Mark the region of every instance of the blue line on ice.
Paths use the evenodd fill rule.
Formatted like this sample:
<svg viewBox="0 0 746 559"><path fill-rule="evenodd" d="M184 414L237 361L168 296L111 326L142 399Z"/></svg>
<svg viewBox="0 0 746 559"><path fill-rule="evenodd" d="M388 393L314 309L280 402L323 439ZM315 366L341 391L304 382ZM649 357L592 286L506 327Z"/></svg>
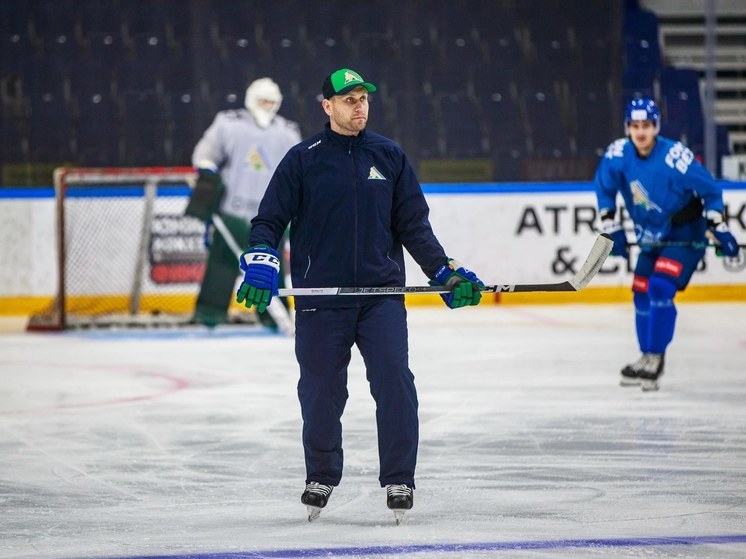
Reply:
<svg viewBox="0 0 746 559"><path fill-rule="evenodd" d="M130 557L118 559L252 559L260 558L289 559L312 557L359 557L427 553L456 553L494 551L535 550L545 550L571 548L611 548L692 546L710 544L723 544L746 543L746 534L735 535L664 537L549 540L470 543L453 543L418 545L419 544L405 545L311 548L242 552L145 556Z"/></svg>

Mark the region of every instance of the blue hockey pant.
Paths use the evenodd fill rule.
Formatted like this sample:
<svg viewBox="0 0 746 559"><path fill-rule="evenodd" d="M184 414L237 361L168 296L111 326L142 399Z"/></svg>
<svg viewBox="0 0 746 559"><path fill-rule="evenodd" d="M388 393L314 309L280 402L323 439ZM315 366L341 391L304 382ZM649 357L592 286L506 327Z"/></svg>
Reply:
<svg viewBox="0 0 746 559"><path fill-rule="evenodd" d="M298 390L303 422L303 442L307 477L306 482L314 481L335 486L341 481L343 467L342 426L341 418L348 398L347 381L352 346L356 344L364 361L371 394L375 400L379 458L379 480L382 487L389 484L406 484L413 488L418 442L418 402L413 375L408 366L408 335L404 302L400 298L384 297L356 308L300 310L296 316L296 356L301 369Z"/></svg>
<svg viewBox="0 0 746 559"><path fill-rule="evenodd" d="M694 249L686 247L668 247L653 251L641 252L636 265L633 285L636 327L640 350L644 353L665 353L667 347L673 338L677 313L674 301L676 293L685 289L704 254L704 249Z"/></svg>

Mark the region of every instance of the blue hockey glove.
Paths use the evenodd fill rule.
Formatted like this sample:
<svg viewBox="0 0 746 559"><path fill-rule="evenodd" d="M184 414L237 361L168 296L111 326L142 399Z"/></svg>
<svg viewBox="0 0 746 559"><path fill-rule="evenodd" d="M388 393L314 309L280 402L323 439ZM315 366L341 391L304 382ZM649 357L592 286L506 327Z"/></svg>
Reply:
<svg viewBox="0 0 746 559"><path fill-rule="evenodd" d="M244 304L247 309L254 305L259 313L264 312L271 301L273 296L277 294L280 265L279 255L274 249L265 245L258 245L250 248L240 256L240 269L245 272L244 279L238 290L236 300L239 304Z"/></svg>
<svg viewBox="0 0 746 559"><path fill-rule="evenodd" d="M602 210L600 214L601 220L601 226L602 232L610 236L614 243L612 248L611 255L629 259L628 241L624 230L621 224L614 221L614 210Z"/></svg>
<svg viewBox="0 0 746 559"><path fill-rule="evenodd" d="M436 272L433 280L429 282L432 285L440 285L451 288L451 292L446 294L441 294L441 297L447 306L452 309L467 306L478 305L481 299L481 289L485 287L484 283L477 277L475 273L467 269L459 262L452 259L448 259L447 263L441 266Z"/></svg>
<svg viewBox="0 0 746 559"><path fill-rule="evenodd" d="M739 252L739 247L737 241L730 231L722 213L714 210L711 210L706 213L707 224L715 238L723 255L729 257L736 257Z"/></svg>

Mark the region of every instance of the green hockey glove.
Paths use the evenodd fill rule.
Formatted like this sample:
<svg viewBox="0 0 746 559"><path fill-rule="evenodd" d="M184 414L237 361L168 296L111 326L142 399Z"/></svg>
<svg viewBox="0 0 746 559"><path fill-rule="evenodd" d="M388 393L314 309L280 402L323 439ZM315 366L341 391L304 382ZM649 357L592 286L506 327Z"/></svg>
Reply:
<svg viewBox="0 0 746 559"><path fill-rule="evenodd" d="M219 211L219 207L225 192L225 186L219 173L206 169L198 169L198 175L196 183L191 193L189 202L185 211L185 215L194 217L206 223L210 220L212 215Z"/></svg>
<svg viewBox="0 0 746 559"><path fill-rule="evenodd" d="M451 293L441 294L441 297L447 306L452 309L461 307L478 305L481 299L481 289L485 287L484 283L477 277L475 273L467 269L459 262L448 258L448 262L437 270L433 281L428 282L432 285L442 285L451 288Z"/></svg>

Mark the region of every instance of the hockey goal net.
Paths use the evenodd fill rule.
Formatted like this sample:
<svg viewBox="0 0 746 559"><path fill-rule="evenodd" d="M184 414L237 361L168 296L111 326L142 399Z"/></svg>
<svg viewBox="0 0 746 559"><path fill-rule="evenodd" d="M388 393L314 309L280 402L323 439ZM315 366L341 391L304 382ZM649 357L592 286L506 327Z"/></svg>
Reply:
<svg viewBox="0 0 746 559"><path fill-rule="evenodd" d="M195 174L191 167L158 167L154 168L60 168L55 170L57 256L56 263L58 290L48 308L30 317L28 330L59 330L84 327L113 326L156 326L186 324L190 319L208 255L204 245L204 223L183 215Z"/></svg>

